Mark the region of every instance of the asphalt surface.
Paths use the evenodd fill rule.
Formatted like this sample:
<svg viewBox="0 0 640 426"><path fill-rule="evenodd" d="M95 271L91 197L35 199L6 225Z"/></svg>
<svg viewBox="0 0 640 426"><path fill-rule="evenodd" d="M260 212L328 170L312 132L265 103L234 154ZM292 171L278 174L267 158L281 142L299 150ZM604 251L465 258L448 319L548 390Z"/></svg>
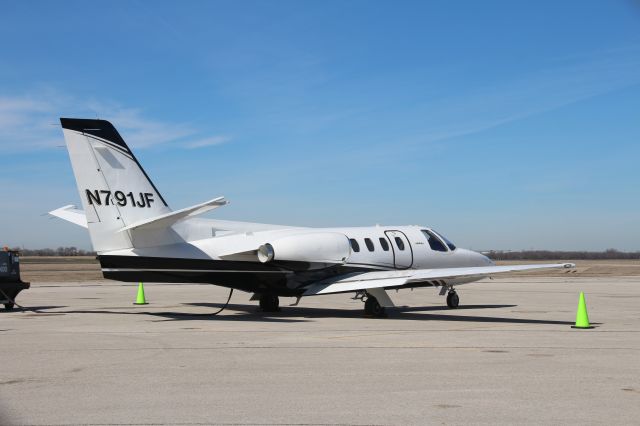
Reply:
<svg viewBox="0 0 640 426"><path fill-rule="evenodd" d="M228 310L217 316L210 316L226 299L228 291L214 286L150 284L145 285L149 305L135 306L136 286L114 282L68 283L36 282L17 299L38 312L0 312L0 424L470 424L525 423L640 424L640 283L638 278L588 278L573 276L564 278L537 277L498 279L459 287L461 309L447 310L444 299L431 289L389 293L399 308L390 311L387 319L363 318L362 303L341 295L306 298L296 307L285 306L294 299L281 299L282 312L263 315L245 293L235 293ZM580 290L585 293L593 330L572 330Z"/></svg>

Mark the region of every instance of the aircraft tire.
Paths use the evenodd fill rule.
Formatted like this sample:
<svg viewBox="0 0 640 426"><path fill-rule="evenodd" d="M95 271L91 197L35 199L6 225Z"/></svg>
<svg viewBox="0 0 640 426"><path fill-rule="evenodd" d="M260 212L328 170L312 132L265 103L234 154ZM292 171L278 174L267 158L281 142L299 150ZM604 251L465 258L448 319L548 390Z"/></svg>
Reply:
<svg viewBox="0 0 640 426"><path fill-rule="evenodd" d="M10 303L12 302L4 304L5 308L5 310L9 311L14 309L14 303Z"/></svg>
<svg viewBox="0 0 640 426"><path fill-rule="evenodd" d="M375 297L369 296L365 302L365 315L373 317L385 317L385 308L381 306Z"/></svg>
<svg viewBox="0 0 640 426"><path fill-rule="evenodd" d="M264 312L279 312L279 297L275 295L263 294L260 298L259 303L260 308Z"/></svg>
<svg viewBox="0 0 640 426"><path fill-rule="evenodd" d="M459 297L455 291L450 291L447 296L447 306L452 309L458 308L459 304Z"/></svg>

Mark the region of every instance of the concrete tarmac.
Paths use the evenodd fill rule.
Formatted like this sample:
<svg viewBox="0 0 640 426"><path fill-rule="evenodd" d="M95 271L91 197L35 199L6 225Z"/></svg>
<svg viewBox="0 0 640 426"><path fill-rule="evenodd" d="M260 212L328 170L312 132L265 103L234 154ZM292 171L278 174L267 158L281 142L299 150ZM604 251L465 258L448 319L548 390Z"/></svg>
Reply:
<svg viewBox="0 0 640 426"><path fill-rule="evenodd" d="M640 424L640 283L638 277L587 278L578 276L490 279L458 287L462 308L451 311L433 288L389 293L399 308L390 311L387 319L363 318L362 303L342 294L306 298L296 307L287 307L294 299L281 299L281 313L261 314L246 293L235 292L228 310L217 316L208 315L226 300L228 290L206 285L145 284L149 305L135 306L136 285L113 282L70 283L36 282L17 301L38 312L0 312L0 424L416 424L522 424L527 423ZM572 330L580 290L585 293L593 330Z"/></svg>

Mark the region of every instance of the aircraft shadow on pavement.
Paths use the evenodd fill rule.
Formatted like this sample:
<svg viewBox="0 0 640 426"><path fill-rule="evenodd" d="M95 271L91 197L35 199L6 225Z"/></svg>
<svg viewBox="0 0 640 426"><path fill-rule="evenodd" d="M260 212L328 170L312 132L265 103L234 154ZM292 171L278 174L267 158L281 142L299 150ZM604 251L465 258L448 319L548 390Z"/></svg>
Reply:
<svg viewBox="0 0 640 426"><path fill-rule="evenodd" d="M186 303L187 306L211 308L211 313L197 313L141 310L137 311L116 311L107 309L79 310L71 310L57 311L58 314L99 314L122 315L145 315L164 318L158 321L190 321L194 320L275 322L286 323L307 322L320 318L364 318L362 309L344 309L290 306L283 306L279 312L271 313L261 312L255 304L229 304L225 310L218 315L211 315L224 305L219 303ZM494 305L465 305L452 310L444 306L434 306L412 307L402 306L388 309L386 320L414 320L492 323L533 324L562 325L574 325L572 321L565 321L545 319L514 318L490 316L468 315L457 315L456 312L475 310L512 308L519 305L492 304ZM47 307L37 307L40 312L44 310L63 308L55 306ZM439 311L446 311L450 313L433 313ZM601 325L599 322L591 325Z"/></svg>
<svg viewBox="0 0 640 426"><path fill-rule="evenodd" d="M273 313L263 313L254 305L232 304L228 304L225 310L215 315L212 314L218 311L225 304L211 303L189 303L185 305L212 308L212 313L206 313L168 312L147 312L148 315L156 316L164 318L164 321L212 320L219 321L242 321L277 322L286 323L307 322L310 320L298 318L301 315L289 315L288 312L283 316L284 311ZM235 311L235 315L229 315L230 311Z"/></svg>
<svg viewBox="0 0 640 426"><path fill-rule="evenodd" d="M414 320L437 321L482 322L505 323L551 324L562 325L572 325L573 323L568 321L482 316L456 315L454 311L459 311L479 309L491 309L512 308L518 305L497 305L471 305L461 306L454 310L444 306L409 307L405 306L388 309L388 316L384 319L391 320ZM330 317L335 318L364 318L362 309L341 309L292 306L283 306L279 312L273 313L261 313L255 305L241 305L237 304L227 306L229 310L240 312L233 315L210 316L210 319L224 320L223 319L244 321L251 320L260 321L286 317L305 318L309 319ZM188 303L189 306L208 307L218 309L223 305L216 303ZM432 314L431 311L448 311L452 314ZM200 314L196 319L206 319L208 314ZM179 315L173 318L177 320L191 318L180 318L185 315Z"/></svg>
<svg viewBox="0 0 640 426"><path fill-rule="evenodd" d="M307 320L296 318L290 318L276 314L276 316L269 316L263 315L254 305L252 311L248 310L241 315L212 315L212 313L163 312L164 311L130 311L120 310L114 311L113 308L101 309L77 310L68 310L55 312L58 314L94 314L117 315L143 315L161 317L166 319L159 321L178 320L214 320L221 321L225 320L242 321L279 322L307 322ZM245 305L230 305L226 309L233 310L240 310Z"/></svg>
<svg viewBox="0 0 640 426"><path fill-rule="evenodd" d="M44 311L54 309L62 309L68 306L25 306L24 308L18 307L13 308L15 309L9 310L5 310L0 307L0 313L6 313L4 314L14 313L18 312L18 313L22 312L26 313L31 312L39 313L37 312Z"/></svg>

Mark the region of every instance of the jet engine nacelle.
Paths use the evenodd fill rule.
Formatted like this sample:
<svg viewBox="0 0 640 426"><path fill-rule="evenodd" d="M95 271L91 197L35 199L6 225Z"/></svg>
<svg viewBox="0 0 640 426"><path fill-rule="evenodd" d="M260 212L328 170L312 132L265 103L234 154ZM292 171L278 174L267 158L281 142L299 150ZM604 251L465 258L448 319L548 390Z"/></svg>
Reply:
<svg viewBox="0 0 640 426"><path fill-rule="evenodd" d="M334 263L338 264L346 262L351 253L351 248L349 240L346 235L340 233L326 232L321 233L310 233L295 235L279 238L273 241L266 243L259 247L257 254L260 262L265 263L275 260L288 261L297 261L315 263Z"/></svg>

